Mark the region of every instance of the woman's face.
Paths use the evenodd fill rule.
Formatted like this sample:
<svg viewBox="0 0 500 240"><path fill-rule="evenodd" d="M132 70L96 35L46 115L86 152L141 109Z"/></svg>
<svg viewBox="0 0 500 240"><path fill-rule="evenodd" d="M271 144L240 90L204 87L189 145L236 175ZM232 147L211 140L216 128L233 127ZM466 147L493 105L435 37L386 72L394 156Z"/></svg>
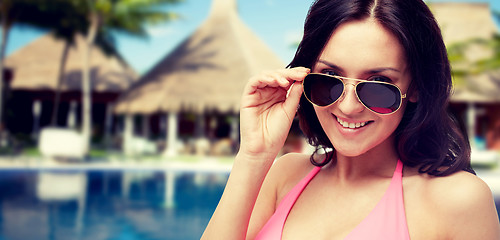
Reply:
<svg viewBox="0 0 500 240"><path fill-rule="evenodd" d="M398 86L403 94L407 93L410 82L409 70L406 64L404 51L397 38L393 35L374 19L369 18L364 20L347 22L339 26L333 33L319 57L318 61L313 68L313 72L336 75L351 78L389 82ZM354 87L357 81L345 79L345 93L336 103L328 107L315 107L316 114L327 136L338 153L347 156L358 156L378 147L394 147L393 140L391 136L401 121L407 102L404 98L401 108L396 112L388 115L377 114L364 107L357 98Z"/></svg>

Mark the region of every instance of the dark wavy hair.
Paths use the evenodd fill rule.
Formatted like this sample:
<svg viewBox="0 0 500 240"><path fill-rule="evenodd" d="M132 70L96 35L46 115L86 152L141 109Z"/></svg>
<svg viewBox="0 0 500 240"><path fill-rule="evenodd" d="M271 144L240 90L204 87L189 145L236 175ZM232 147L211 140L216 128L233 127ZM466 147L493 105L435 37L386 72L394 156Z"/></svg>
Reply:
<svg viewBox="0 0 500 240"><path fill-rule="evenodd" d="M408 102L401 122L395 132L395 147L402 162L406 165L412 167L419 167L419 172L437 176L448 175L458 171L463 170L473 173L470 163L470 146L466 136L447 110L448 103L452 87L450 67L440 29L432 13L422 0L317 0L310 8L305 22L303 38L289 67L301 66L310 68L314 66L334 30L344 22L374 18L397 37L403 48L411 76L410 93L416 91L418 102ZM311 145L316 146L316 151L333 147L321 126L312 105L302 96L299 106L298 113L300 127ZM315 153L311 157L311 162L317 166L323 166L332 161L334 155L332 150L323 161L319 162L314 159Z"/></svg>

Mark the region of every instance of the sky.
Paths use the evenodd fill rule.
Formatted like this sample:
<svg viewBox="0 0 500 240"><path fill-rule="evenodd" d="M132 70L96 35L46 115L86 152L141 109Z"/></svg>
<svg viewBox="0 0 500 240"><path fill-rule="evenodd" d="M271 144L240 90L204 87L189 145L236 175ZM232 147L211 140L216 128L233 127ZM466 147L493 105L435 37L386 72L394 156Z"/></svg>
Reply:
<svg viewBox="0 0 500 240"><path fill-rule="evenodd" d="M149 38L137 38L118 33L116 34L118 50L127 62L140 74L145 73L179 44L193 33L208 16L212 0L184 0L184 2L177 5L167 7L166 10L181 14L181 19L175 21L148 27ZM304 20L308 10L314 0L237 0L239 14L244 23L273 50L284 63L288 63L292 58L295 52L293 43L299 41L301 37ZM7 47L7 56L44 34L43 31L27 27L14 26L9 36ZM489 2L493 10L500 11L500 0L453 0L457 2ZM440 0L433 0L434 3Z"/></svg>

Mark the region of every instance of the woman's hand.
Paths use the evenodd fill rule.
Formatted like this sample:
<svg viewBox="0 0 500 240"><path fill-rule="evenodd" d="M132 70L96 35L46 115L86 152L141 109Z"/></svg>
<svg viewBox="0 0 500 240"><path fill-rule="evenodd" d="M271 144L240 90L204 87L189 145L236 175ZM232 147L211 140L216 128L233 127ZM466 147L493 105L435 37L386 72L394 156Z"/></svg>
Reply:
<svg viewBox="0 0 500 240"><path fill-rule="evenodd" d="M241 103L240 118L241 140L241 146L239 154L243 154L248 157L257 158L265 160L270 159L274 159L283 145L287 136L297 109L302 92L302 82L304 78L311 70L301 67L296 68L278 70L263 73L251 78L245 87Z"/></svg>
<svg viewBox="0 0 500 240"><path fill-rule="evenodd" d="M286 69L263 73L250 79L245 88L242 99L240 112L241 148L235 160L222 197L201 239L245 239L251 214L260 189L272 162L283 145L295 115L302 91L301 83L305 76L309 73L309 69L298 67L300 68ZM257 159L263 162L254 161Z"/></svg>

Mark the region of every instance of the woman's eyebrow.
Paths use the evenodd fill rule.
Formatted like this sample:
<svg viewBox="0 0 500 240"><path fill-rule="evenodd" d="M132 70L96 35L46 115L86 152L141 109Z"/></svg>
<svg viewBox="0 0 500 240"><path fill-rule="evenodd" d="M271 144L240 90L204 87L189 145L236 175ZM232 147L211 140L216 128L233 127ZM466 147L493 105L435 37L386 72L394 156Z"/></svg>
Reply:
<svg viewBox="0 0 500 240"><path fill-rule="evenodd" d="M371 69L367 71L366 72L370 74L375 74L387 71L391 71L399 73L401 73L401 71L395 68L391 67L383 67L379 68ZM331 68L339 70L342 70L342 68L334 64L324 60L320 59L318 62L326 65Z"/></svg>
<svg viewBox="0 0 500 240"><path fill-rule="evenodd" d="M400 70L393 68L389 67L385 67L383 68L378 68L367 71L368 73L373 74L379 73L387 71L393 71L398 73L402 72Z"/></svg>
<svg viewBox="0 0 500 240"><path fill-rule="evenodd" d="M333 69L337 70L342 71L342 68L334 64L324 60L320 59L319 61L318 59L318 63L320 63L324 64Z"/></svg>

